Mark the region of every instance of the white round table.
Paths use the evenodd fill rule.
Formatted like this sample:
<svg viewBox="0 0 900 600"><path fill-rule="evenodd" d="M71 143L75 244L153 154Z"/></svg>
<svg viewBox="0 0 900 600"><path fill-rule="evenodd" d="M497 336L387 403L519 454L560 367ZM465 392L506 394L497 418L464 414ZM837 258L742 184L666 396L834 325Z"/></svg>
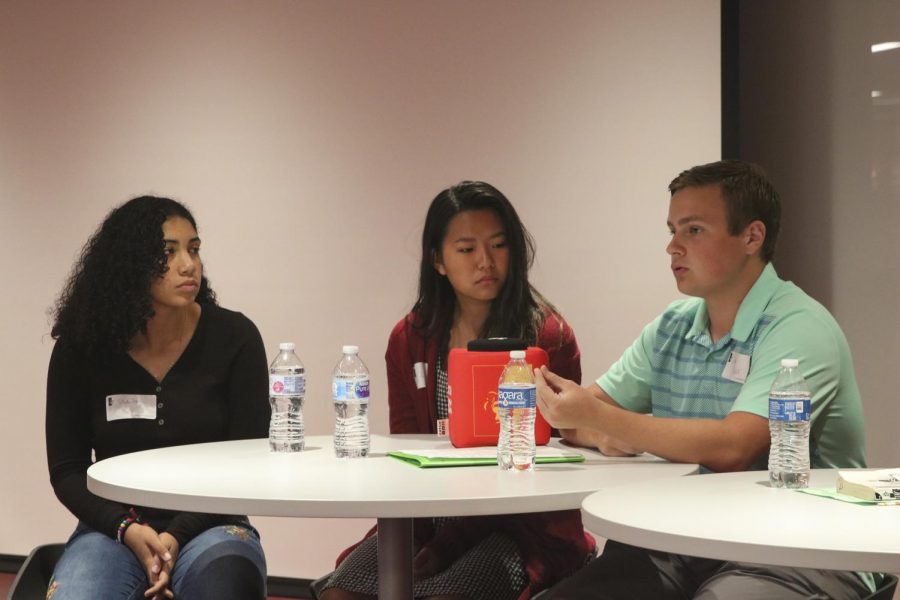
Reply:
<svg viewBox="0 0 900 600"><path fill-rule="evenodd" d="M767 471L751 471L742 473L708 474L655 481L636 482L606 488L587 497L582 504L585 527L612 540L646 548L708 558L798 567L895 573L900 572L900 506L858 505L790 490L770 488ZM812 470L810 486L834 489L838 470Z"/></svg>
<svg viewBox="0 0 900 600"><path fill-rule="evenodd" d="M303 453L270 453L266 439L234 441L171 447L119 456L95 463L88 470L88 489L100 496L125 503L185 511L291 517L375 517L379 525L379 592L382 597L395 599L412 598L412 518L419 517L486 515L549 511L577 508L590 492L614 484L685 475L696 471L696 465L672 464L655 457L611 458L579 448L587 457L586 462L538 465L533 473L509 473L492 466L421 469L386 455L388 450L411 450L450 447L447 439L429 435L372 436L370 457L363 459L335 459L331 436L308 436Z"/></svg>

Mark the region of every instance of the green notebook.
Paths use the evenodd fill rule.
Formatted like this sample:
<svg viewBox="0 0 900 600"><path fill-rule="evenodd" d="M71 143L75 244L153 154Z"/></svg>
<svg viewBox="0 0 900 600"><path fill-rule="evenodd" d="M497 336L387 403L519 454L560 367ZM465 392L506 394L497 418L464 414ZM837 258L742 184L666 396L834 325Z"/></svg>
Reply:
<svg viewBox="0 0 900 600"><path fill-rule="evenodd" d="M482 448L451 448L425 451L421 450L391 451L388 455L421 468L451 467L496 465L497 461L494 447L484 447ZM539 447L536 453L536 464L542 464L572 462L582 462L586 458L581 454L565 451L557 448Z"/></svg>

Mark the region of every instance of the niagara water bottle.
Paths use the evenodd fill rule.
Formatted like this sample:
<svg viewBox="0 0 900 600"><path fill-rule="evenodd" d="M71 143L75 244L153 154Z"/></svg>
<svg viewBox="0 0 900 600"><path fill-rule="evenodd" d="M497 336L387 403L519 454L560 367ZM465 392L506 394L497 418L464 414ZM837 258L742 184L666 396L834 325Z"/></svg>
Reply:
<svg viewBox="0 0 900 600"><path fill-rule="evenodd" d="M782 359L781 368L772 385L769 396L769 421L771 441L768 467L771 483L774 487L801 488L808 487L810 467L809 435L810 427L810 394L809 389L798 367L798 359Z"/></svg>
<svg viewBox="0 0 900 600"><path fill-rule="evenodd" d="M269 393L271 409L271 417L269 431L269 445L272 452L298 452L304 449L304 437L303 404L305 393L305 368L294 351L295 343L285 342L279 345L279 353L270 365L269 374Z"/></svg>
<svg viewBox="0 0 900 600"><path fill-rule="evenodd" d="M343 356L333 371L332 391L335 413L334 442L335 456L343 458L366 457L369 451L369 430L367 413L369 398L369 371L359 357L357 346L345 345L342 350Z"/></svg>
<svg viewBox="0 0 900 600"><path fill-rule="evenodd" d="M505 367L499 380L498 401L500 424L497 453L498 466L503 470L524 471L533 471L535 456L535 437L534 430L536 415L536 391L533 371L530 365L525 362L525 350L512 350L510 354L510 360Z"/></svg>

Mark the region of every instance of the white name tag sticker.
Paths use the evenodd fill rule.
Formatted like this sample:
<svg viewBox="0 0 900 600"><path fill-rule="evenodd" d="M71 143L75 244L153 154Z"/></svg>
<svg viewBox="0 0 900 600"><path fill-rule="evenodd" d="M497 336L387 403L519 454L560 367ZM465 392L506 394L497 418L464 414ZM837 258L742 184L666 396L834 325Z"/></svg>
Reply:
<svg viewBox="0 0 900 600"><path fill-rule="evenodd" d="M749 372L751 359L750 355L743 354L732 351L722 373L722 377L729 380L740 383L745 383Z"/></svg>
<svg viewBox="0 0 900 600"><path fill-rule="evenodd" d="M107 421L112 421L128 419L156 419L157 398L155 395L120 394L106 396L106 411Z"/></svg>
<svg viewBox="0 0 900 600"><path fill-rule="evenodd" d="M413 364L414 378L417 389L424 389L426 386L427 364L422 362L417 362Z"/></svg>

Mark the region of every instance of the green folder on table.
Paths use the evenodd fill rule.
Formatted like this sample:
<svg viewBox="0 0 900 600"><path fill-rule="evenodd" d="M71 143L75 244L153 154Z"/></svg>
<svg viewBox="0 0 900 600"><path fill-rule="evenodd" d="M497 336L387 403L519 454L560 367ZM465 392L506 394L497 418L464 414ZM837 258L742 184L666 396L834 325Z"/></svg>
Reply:
<svg viewBox="0 0 900 600"><path fill-rule="evenodd" d="M447 448L427 450L417 450L389 451L388 455L421 468L452 467L497 465L496 447L454 448L448 444ZM537 447L535 464L543 464L573 462L582 462L586 458L581 454L562 450L557 448L543 447Z"/></svg>

